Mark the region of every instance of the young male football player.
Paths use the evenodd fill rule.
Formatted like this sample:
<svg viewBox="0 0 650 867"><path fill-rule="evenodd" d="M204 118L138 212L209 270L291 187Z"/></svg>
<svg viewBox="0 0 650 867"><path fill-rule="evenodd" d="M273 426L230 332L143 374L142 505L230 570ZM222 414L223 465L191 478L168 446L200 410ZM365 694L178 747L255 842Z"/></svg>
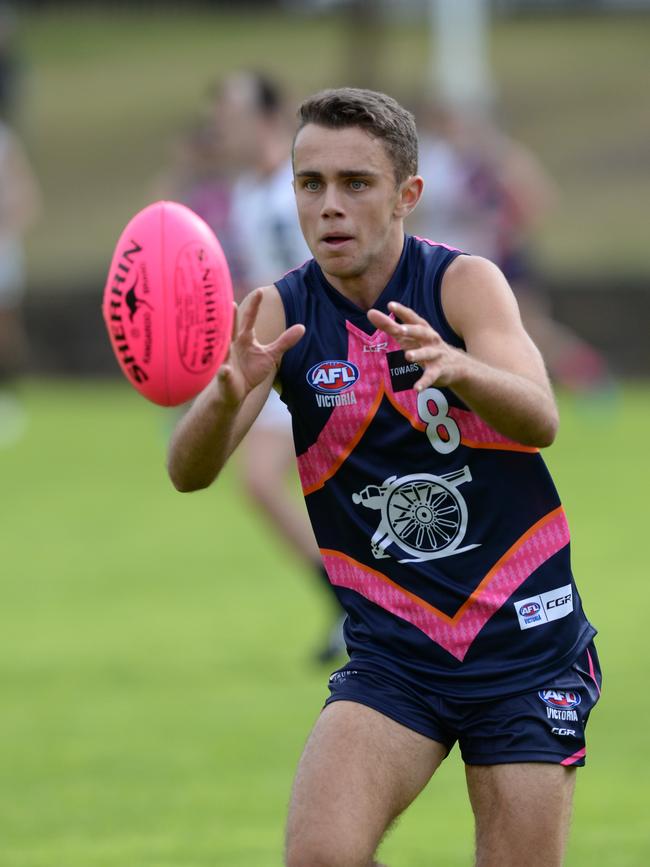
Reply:
<svg viewBox="0 0 650 867"><path fill-rule="evenodd" d="M330 695L311 733L297 771L288 820L286 858L287 867L370 867L385 830L422 790L455 743L459 743L476 823L477 864L483 867L554 867L563 861L576 769L585 762L584 728L599 691L599 668L592 641L595 631L585 617L570 568L568 528L560 500L538 450L553 443L558 423L557 409L540 354L524 330L511 290L498 268L487 260L404 234L403 221L418 203L424 183L417 173L417 138L413 117L388 95L347 88L319 93L302 103L293 154L295 191L302 230L314 258L273 285L255 291L242 306L229 358L178 426L170 445L169 472L178 490L193 490L210 485L260 410L274 382L292 415L294 439L303 492L326 569L348 613L345 632L351 662L330 676Z"/></svg>

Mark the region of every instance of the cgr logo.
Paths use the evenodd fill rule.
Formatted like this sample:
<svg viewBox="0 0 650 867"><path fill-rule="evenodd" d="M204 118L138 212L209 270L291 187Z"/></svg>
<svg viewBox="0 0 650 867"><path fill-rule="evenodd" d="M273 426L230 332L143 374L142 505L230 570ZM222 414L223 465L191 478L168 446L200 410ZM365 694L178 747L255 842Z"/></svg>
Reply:
<svg viewBox="0 0 650 867"><path fill-rule="evenodd" d="M569 593L562 596L551 599L547 601L546 606L547 609L557 608L563 605L571 604L572 600L572 593Z"/></svg>
<svg viewBox="0 0 650 867"><path fill-rule="evenodd" d="M352 387L359 378L359 371L355 364L344 360L329 360L314 365L308 372L306 377L310 386L318 392L326 394L338 394Z"/></svg>
<svg viewBox="0 0 650 867"><path fill-rule="evenodd" d="M561 709L568 709L576 707L581 703L581 697L577 692L569 690L559 690L548 689L538 691L539 698L549 707Z"/></svg>
<svg viewBox="0 0 650 867"><path fill-rule="evenodd" d="M527 618L536 615L540 611L541 607L539 603L535 602L530 602L523 605L519 608L519 614L523 617Z"/></svg>

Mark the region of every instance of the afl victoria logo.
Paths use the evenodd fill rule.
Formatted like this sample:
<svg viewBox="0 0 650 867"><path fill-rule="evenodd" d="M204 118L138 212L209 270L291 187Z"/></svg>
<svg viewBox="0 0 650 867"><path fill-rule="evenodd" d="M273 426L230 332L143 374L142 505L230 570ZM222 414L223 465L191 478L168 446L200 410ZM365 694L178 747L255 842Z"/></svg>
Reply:
<svg viewBox="0 0 650 867"><path fill-rule="evenodd" d="M348 361L342 360L327 360L319 363L310 368L306 377L310 386L318 392L326 394L338 394L352 387L359 378L359 371L356 365Z"/></svg>
<svg viewBox="0 0 650 867"><path fill-rule="evenodd" d="M536 615L541 609L541 605L536 602L530 602L522 605L519 609L519 614L523 617L530 617Z"/></svg>
<svg viewBox="0 0 650 867"><path fill-rule="evenodd" d="M581 703L581 697L577 692L570 690L559 690L547 689L538 692L538 696L547 706L564 710L576 707Z"/></svg>

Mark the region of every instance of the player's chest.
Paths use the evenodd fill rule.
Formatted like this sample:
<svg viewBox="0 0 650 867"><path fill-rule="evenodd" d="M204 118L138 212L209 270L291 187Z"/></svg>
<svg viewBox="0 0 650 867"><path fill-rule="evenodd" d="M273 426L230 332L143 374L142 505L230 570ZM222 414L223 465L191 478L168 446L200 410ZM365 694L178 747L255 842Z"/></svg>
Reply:
<svg viewBox="0 0 650 867"><path fill-rule="evenodd" d="M391 337L379 330L369 334L347 319L336 326L308 330L304 338L306 346L300 360L300 369L295 371L294 383L306 408L327 408L343 406L371 406L383 393L394 394L411 389L422 372L418 365L406 361L403 350Z"/></svg>

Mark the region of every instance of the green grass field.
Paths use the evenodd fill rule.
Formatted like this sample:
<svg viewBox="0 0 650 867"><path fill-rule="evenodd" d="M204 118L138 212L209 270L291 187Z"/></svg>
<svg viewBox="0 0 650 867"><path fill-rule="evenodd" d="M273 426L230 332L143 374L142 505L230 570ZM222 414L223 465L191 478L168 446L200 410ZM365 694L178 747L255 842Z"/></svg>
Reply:
<svg viewBox="0 0 650 867"><path fill-rule="evenodd" d="M294 558L276 541L242 497L232 466L210 491L183 496L173 492L163 469L169 414L144 402L123 383L33 382L24 388L31 424L23 441L0 452L2 563L0 765L0 865L14 867L280 867L284 816L294 765L326 692L327 671L314 668L307 659L326 622L320 596ZM648 758L647 617L650 594L644 539L647 529L643 444L650 436L649 388L627 387L616 404L588 406L565 397L560 438L548 455L573 528L575 569L587 611L601 631L599 646L605 677L604 696L590 723L589 765L579 773L574 829L566 867L640 867L650 863ZM386 841L381 854L393 867L470 867L471 821L459 758L455 753Z"/></svg>

